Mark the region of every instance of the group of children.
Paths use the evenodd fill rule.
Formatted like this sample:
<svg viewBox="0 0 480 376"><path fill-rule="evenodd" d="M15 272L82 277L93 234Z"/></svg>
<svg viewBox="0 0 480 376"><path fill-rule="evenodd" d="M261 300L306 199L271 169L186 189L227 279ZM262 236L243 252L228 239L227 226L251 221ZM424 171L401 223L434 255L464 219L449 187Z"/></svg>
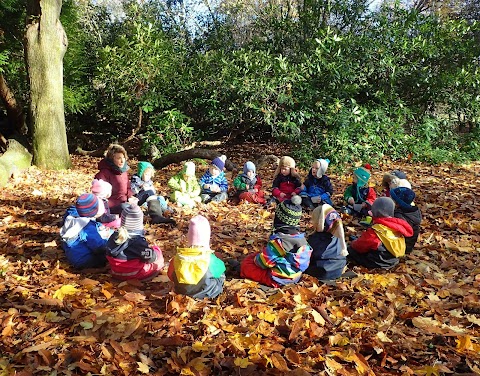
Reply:
<svg viewBox="0 0 480 376"><path fill-rule="evenodd" d="M276 201L273 231L265 247L259 252L248 255L238 266L241 276L271 287L278 287L298 282L304 272L323 281L333 280L345 274L348 257L351 262L370 268L389 268L395 266L404 254L412 250L420 232L421 212L414 203L415 195L404 173L397 170L384 176L382 197L377 197L375 190L368 185L372 168L368 165L354 169L352 183L344 192L345 206L339 211L335 210L332 202L333 186L326 173L329 163L328 159L319 159L314 161L303 184L291 157L283 156L274 174L271 199L267 198L253 162L246 162L241 173L233 181L235 195L241 200L266 205ZM149 245L144 235L144 206L153 223L175 223L172 219L165 217L164 213L171 210L162 196L158 196L152 181L154 169L149 162L139 162L136 174L129 180L126 150L121 145L110 145L92 184L91 192L82 194L66 212L60 234L67 259L76 269L103 267L108 261L113 277L122 280L134 279L151 280L166 266L159 247ZM186 248L179 248L169 264L167 274L174 284L176 292L197 298L214 297L222 292L226 269L221 257L210 249L210 224L205 217L198 215L190 220ZM179 206L194 207L199 203L220 202L228 199L228 182L224 172L226 156L214 158L206 173L197 181L194 162L186 162L180 172L167 182L171 190L170 200ZM366 218L367 230L347 246L341 215L341 211ZM313 231L308 237L299 228L303 207L311 211Z"/></svg>

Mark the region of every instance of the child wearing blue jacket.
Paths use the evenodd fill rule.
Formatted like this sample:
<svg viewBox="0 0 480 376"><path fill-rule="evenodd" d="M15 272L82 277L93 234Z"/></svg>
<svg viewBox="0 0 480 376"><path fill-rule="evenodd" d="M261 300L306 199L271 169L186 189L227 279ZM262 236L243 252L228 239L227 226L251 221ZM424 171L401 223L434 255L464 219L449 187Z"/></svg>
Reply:
<svg viewBox="0 0 480 376"><path fill-rule="evenodd" d="M75 206L68 209L60 233L63 248L67 259L72 266L78 269L103 267L106 263L105 248L108 239L114 231L106 227L101 223L95 220L104 213L105 209L103 203L93 193L88 194L82 194L76 201Z"/></svg>
<svg viewBox="0 0 480 376"><path fill-rule="evenodd" d="M228 197L228 182L223 171L225 165L226 157L227 156L223 155L222 156L215 158L209 168L200 179L201 192L200 197L203 203L216 202L220 202L226 200Z"/></svg>
<svg viewBox="0 0 480 376"><path fill-rule="evenodd" d="M314 162L304 183L304 189L299 193L302 198L302 205L309 209L313 209L317 206L326 203L332 206L331 196L333 193L333 187L329 177L325 174L330 162L328 159L318 159Z"/></svg>

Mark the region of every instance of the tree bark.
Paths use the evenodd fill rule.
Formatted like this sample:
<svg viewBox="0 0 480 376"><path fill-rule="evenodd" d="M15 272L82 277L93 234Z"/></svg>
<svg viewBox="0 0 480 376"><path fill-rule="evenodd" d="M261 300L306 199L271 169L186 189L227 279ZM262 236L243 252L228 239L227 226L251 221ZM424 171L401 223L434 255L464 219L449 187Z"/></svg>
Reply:
<svg viewBox="0 0 480 376"><path fill-rule="evenodd" d="M213 159L222 155L218 151L205 149L194 148L174 153L168 154L152 162L153 166L157 169L160 169L169 165L173 163L179 163L183 161L196 158L213 160ZM236 165L227 159L225 163L225 168L230 171L236 170Z"/></svg>
<svg viewBox="0 0 480 376"><path fill-rule="evenodd" d="M68 150L64 112L63 91L63 58L67 48L67 38L59 18L63 0L27 0L27 22L25 50L26 61L30 90L30 128L32 136L34 164L41 168L50 169L65 169L71 166L70 156Z"/></svg>
<svg viewBox="0 0 480 376"><path fill-rule="evenodd" d="M19 134L25 134L25 122L22 107L17 101L13 92L2 74L0 74L0 99L6 108L8 120L12 124L12 128Z"/></svg>

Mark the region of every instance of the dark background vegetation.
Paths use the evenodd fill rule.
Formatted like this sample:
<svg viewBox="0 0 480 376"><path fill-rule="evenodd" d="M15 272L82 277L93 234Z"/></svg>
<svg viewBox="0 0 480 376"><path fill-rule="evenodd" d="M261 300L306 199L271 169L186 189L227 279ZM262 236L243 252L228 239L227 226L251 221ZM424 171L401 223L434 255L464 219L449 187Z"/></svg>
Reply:
<svg viewBox="0 0 480 376"><path fill-rule="evenodd" d="M277 140L295 145L293 155L303 164L320 155L339 165L362 161L373 163L384 157L436 163L479 159L480 60L479 0L440 2L427 1L401 2L385 1L374 4L364 0L209 1L210 8L174 1L123 1L121 7L106 2L95 5L87 1L65 0L61 20L69 39L69 46L64 61L64 93L68 138L71 152L77 147L93 149L124 139L134 132L146 155L156 157L180 150L198 140ZM0 74L24 106L28 103L23 47L25 4L19 0L3 0L0 4ZM0 116L7 116L0 101ZM3 119L1 133L8 133Z"/></svg>

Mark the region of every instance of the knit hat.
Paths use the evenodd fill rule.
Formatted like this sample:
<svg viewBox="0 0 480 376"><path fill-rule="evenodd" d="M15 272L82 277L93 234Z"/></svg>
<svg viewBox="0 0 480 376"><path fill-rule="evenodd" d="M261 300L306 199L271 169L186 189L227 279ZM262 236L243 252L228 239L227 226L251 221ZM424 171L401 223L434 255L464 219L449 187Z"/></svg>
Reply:
<svg viewBox="0 0 480 376"><path fill-rule="evenodd" d="M140 207L136 203L132 203L122 210L121 217L121 226L126 228L129 231L136 231L144 229L143 223L143 219L144 215Z"/></svg>
<svg viewBox="0 0 480 376"><path fill-rule="evenodd" d="M296 166L294 159L288 156L284 156L280 158L279 165L280 168L285 167L291 168L295 168Z"/></svg>
<svg viewBox="0 0 480 376"><path fill-rule="evenodd" d="M407 177L406 173L400 170L393 170L391 173L391 175L393 175L399 178L400 179L407 179Z"/></svg>
<svg viewBox="0 0 480 376"><path fill-rule="evenodd" d="M221 155L221 156L216 158L212 160L212 164L216 167L222 172L225 166L225 162L227 158L225 155Z"/></svg>
<svg viewBox="0 0 480 376"><path fill-rule="evenodd" d="M300 220L302 215L301 197L295 194L290 200L286 200L277 205L275 212L274 223L274 227L279 227L285 225L298 226Z"/></svg>
<svg viewBox="0 0 480 376"><path fill-rule="evenodd" d="M78 213L80 217L86 217L93 218L91 217L101 216L105 211L105 207L102 201L96 196L92 193L85 193L80 196L76 201L75 205Z"/></svg>
<svg viewBox="0 0 480 376"><path fill-rule="evenodd" d="M201 215L197 215L190 220L189 224L189 228L187 236L188 244L189 248L194 246L210 249L210 239L211 231L209 222L207 218Z"/></svg>
<svg viewBox="0 0 480 376"><path fill-rule="evenodd" d="M404 187L398 187L390 190L390 195L394 202L398 204L401 208L403 208L407 209L412 207L413 205L412 204L415 198L415 194L414 191L408 188Z"/></svg>
<svg viewBox="0 0 480 376"><path fill-rule="evenodd" d="M381 218L388 217L393 217L394 215L395 204L393 200L389 197L380 197L375 200L371 208L372 213L373 217Z"/></svg>
<svg viewBox="0 0 480 376"><path fill-rule="evenodd" d="M347 256L348 254L345 238L342 220L340 215L333 207L328 204L324 204L315 208L312 213L312 224L314 225L315 231L320 232L327 232L338 238L340 242L342 250L341 253L342 256Z"/></svg>
<svg viewBox="0 0 480 376"><path fill-rule="evenodd" d="M363 167L358 167L353 173L357 178L357 185L358 187L362 187L365 186L370 178L371 175L367 168Z"/></svg>
<svg viewBox="0 0 480 376"><path fill-rule="evenodd" d="M252 172L256 173L256 167L254 163L250 161L249 161L245 163L243 167L243 173L246 174L247 174L248 171L254 171Z"/></svg>
<svg viewBox="0 0 480 376"><path fill-rule="evenodd" d="M102 199L107 199L111 196L112 192L112 185L109 183L101 179L94 179L92 183L91 192L99 198Z"/></svg>
<svg viewBox="0 0 480 376"><path fill-rule="evenodd" d="M317 178L321 178L326 172L329 165L330 161L329 159L317 159L316 161L320 163L320 166L317 171Z"/></svg>
<svg viewBox="0 0 480 376"><path fill-rule="evenodd" d="M143 177L145 170L150 169L152 169L154 172L154 168L152 164L148 162L144 161L142 161L138 163L137 170L137 174L143 181Z"/></svg>
<svg viewBox="0 0 480 376"><path fill-rule="evenodd" d="M184 166L184 174L188 176L195 176L195 166L194 162L188 161L190 162L186 162Z"/></svg>

